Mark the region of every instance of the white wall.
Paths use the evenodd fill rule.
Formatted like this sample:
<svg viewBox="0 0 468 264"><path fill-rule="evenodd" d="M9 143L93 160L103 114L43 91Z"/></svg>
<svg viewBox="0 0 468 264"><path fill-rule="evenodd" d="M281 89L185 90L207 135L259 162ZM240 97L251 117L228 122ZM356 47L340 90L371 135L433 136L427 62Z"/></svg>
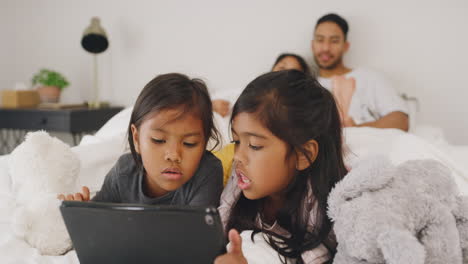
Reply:
<svg viewBox="0 0 468 264"><path fill-rule="evenodd" d="M364 0L360 1L305 1L239 0L234 1L212 0L183 1L179 0L116 1L112 0L0 0L0 89L10 88L18 81L27 82L39 68L48 67L64 73L72 83L63 93L63 102L78 102L92 99L92 57L80 47L81 34L93 16L99 16L110 38L110 49L99 57L103 98L120 105L131 105L142 88L156 73L181 72L205 79L212 90L234 89L240 90L258 74L269 70L276 56L283 51L297 52L312 61L309 46L315 21L326 12L335 11L347 18L350 25L349 37L351 49L345 60L350 67L365 66L385 72L399 91L418 97L421 104L421 111L417 121L442 127L450 142L458 144L468 144L468 110L465 106L468 98L468 85L465 78L468 67L468 0L430 1L409 1L403 0L387 1Z"/></svg>

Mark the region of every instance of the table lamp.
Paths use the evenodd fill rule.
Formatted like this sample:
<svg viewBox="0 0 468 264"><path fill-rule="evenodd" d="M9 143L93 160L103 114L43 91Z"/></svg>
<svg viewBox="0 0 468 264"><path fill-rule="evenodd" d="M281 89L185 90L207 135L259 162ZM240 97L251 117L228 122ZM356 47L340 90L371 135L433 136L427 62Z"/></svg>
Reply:
<svg viewBox="0 0 468 264"><path fill-rule="evenodd" d="M100 24L100 19L96 17L91 18L91 23L85 30L81 42L82 47L87 51L93 54L94 74L93 84L94 96L93 101L89 103L89 107L94 108L99 108L107 104L100 101L99 98L98 70L97 54L104 52L109 46L109 42L105 31Z"/></svg>

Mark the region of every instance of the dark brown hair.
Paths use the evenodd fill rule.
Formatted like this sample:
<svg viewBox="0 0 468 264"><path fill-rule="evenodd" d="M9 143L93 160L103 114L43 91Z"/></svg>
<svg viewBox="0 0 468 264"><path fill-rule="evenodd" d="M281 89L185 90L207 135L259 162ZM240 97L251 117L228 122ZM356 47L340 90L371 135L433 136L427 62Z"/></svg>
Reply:
<svg viewBox="0 0 468 264"><path fill-rule="evenodd" d="M311 73L310 69L308 65L304 59L300 56L296 54L292 53L283 53L279 55L275 61L274 65L273 65L272 69L282 60L287 57L291 57L295 59L298 62L302 69L302 73L303 72L310 75Z"/></svg>
<svg viewBox="0 0 468 264"><path fill-rule="evenodd" d="M342 179L347 172L343 159L342 134L341 124L338 109L332 94L320 85L315 78L296 70L269 72L262 75L249 83L238 99L234 106L231 121L239 114L244 112L253 114L276 136L288 144L290 149L303 153L309 160L311 164L308 168L298 172L294 179L286 189L286 195L283 208L278 211L276 218L278 224L289 232L291 236L285 237L269 231L262 225L258 224L257 217L262 214L265 198L254 200L248 200L242 192L230 213L226 228L227 233L232 227L241 232L245 230L254 230L252 236L259 231L267 234L270 245L283 257L298 259L298 263L302 263L301 253L317 247L322 243L327 246L332 254L336 250L326 243L332 227L331 221L327 215L327 201L329 193L336 183ZM312 139L318 141L319 151L315 161L311 162L309 152L304 148L304 144ZM310 215L315 205L317 208L314 218L314 227L308 226ZM311 189L312 198L307 195Z"/></svg>
<svg viewBox="0 0 468 264"><path fill-rule="evenodd" d="M315 29L321 24L325 22L331 22L336 24L342 31L344 35L344 40L346 41L349 28L347 21L342 17L338 15L333 13L329 13L319 18L316 24Z"/></svg>
<svg viewBox="0 0 468 264"><path fill-rule="evenodd" d="M141 158L135 150L131 128L132 124L138 128L151 114L170 109L181 109L181 112L176 119L187 113L195 113L202 121L205 140L205 146L209 139L215 140L214 149L219 143L219 133L215 127L213 121L213 116L212 103L205 83L199 79L191 79L185 75L177 73L170 73L157 76L146 85L141 92L136 101L132 112L128 129L128 140L133 157L138 166L143 168Z"/></svg>

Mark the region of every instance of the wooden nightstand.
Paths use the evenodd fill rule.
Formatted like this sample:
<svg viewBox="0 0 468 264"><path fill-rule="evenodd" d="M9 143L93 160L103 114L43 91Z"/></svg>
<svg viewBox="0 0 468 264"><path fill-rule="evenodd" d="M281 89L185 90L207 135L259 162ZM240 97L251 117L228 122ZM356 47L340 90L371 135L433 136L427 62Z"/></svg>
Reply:
<svg viewBox="0 0 468 264"><path fill-rule="evenodd" d="M26 132L31 131L44 130L49 131L66 132L72 134L75 146L79 141L80 137L85 133L90 133L96 131L100 128L112 117L123 109L123 107L107 107L109 108L92 109L88 108L68 109L8 109L0 108L0 154L6 154L12 151L23 139ZM13 146L8 145L13 140Z"/></svg>

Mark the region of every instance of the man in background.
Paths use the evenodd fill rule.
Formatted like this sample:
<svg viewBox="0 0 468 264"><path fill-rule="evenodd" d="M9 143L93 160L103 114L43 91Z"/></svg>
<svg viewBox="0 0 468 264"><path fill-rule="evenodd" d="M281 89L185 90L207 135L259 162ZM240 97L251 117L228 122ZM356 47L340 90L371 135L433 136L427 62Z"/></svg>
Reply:
<svg viewBox="0 0 468 264"><path fill-rule="evenodd" d="M318 80L324 87L332 91L337 101L341 111L343 125L347 127L354 126L366 126L380 128L396 128L407 131L409 127L408 112L406 105L402 98L398 95L396 91L384 77L376 72L362 68L358 68L352 69L345 66L343 62L343 56L348 51L350 44L347 40L348 25L345 19L335 14L327 14L317 21L311 46L315 62L319 68Z"/></svg>

